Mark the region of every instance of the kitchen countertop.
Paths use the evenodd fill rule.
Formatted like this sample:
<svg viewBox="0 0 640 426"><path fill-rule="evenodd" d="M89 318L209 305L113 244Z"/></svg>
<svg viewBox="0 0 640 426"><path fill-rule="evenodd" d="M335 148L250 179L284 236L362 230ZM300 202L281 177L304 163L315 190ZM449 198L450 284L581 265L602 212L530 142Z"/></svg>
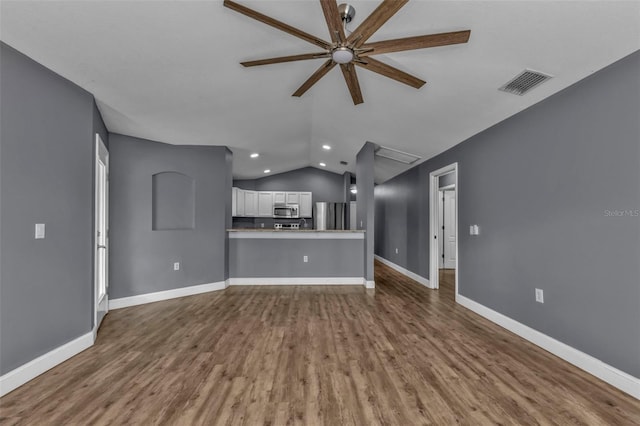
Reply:
<svg viewBox="0 0 640 426"><path fill-rule="evenodd" d="M284 229L262 228L235 228L233 229L227 229L228 232L275 232L280 233L284 232L305 233L364 233L366 230L327 230L305 229Z"/></svg>
<svg viewBox="0 0 640 426"><path fill-rule="evenodd" d="M292 229L281 230L261 228L255 229L239 229L228 229L229 234L229 239L235 240L248 239L277 239L300 240L353 240L355 239L364 240L364 230L322 230L306 229L290 230Z"/></svg>

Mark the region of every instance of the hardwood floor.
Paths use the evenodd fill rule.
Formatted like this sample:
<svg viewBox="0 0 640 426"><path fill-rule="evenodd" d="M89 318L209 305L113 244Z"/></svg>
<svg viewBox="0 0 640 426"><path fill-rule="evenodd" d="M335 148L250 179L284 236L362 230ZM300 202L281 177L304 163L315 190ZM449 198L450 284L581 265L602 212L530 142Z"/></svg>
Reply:
<svg viewBox="0 0 640 426"><path fill-rule="evenodd" d="M640 402L455 304L445 288L433 292L377 262L375 291L353 286L232 287L222 291L118 310L108 314L94 346L0 399L0 421L3 425L139 424L353 425L547 424L566 425L640 425Z"/></svg>
<svg viewBox="0 0 640 426"><path fill-rule="evenodd" d="M439 269L439 287L438 292L448 299L452 302L455 300L455 269Z"/></svg>

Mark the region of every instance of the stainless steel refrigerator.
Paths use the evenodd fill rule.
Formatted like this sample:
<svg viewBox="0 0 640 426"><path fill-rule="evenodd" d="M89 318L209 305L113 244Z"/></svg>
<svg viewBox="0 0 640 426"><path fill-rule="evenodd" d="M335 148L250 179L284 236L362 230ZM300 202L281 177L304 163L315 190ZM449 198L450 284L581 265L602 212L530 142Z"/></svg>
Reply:
<svg viewBox="0 0 640 426"><path fill-rule="evenodd" d="M314 219L315 229L320 230L342 230L346 229L346 203L316 202L314 208Z"/></svg>

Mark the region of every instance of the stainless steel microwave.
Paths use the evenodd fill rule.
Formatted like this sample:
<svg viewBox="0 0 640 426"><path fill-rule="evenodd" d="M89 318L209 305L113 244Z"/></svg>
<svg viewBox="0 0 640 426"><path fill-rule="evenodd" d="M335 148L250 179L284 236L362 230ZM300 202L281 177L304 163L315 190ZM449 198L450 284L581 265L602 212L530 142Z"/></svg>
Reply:
<svg viewBox="0 0 640 426"><path fill-rule="evenodd" d="M299 218L299 205L295 204L274 204L273 217L275 218Z"/></svg>

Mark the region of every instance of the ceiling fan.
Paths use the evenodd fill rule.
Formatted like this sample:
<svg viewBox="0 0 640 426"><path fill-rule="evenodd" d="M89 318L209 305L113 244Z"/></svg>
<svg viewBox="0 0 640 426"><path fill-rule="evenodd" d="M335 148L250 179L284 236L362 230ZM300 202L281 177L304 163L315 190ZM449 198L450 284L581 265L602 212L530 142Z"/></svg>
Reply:
<svg viewBox="0 0 640 426"><path fill-rule="evenodd" d="M318 69L294 92L293 96L300 97L335 66L339 64L352 98L355 105L362 103L363 99L355 68L357 66L377 73L418 89L427 82L371 57L372 55L464 43L468 42L470 30L409 37L368 43L367 40L409 0L385 0L353 31L347 36L345 32L345 24L351 21L356 12L352 6L345 4L338 6L336 0L320 0L321 5L331 38L331 42L326 41L265 15L230 0L224 0L224 6L320 47L322 51L318 52L242 62L243 66L247 67L321 58L330 58Z"/></svg>

